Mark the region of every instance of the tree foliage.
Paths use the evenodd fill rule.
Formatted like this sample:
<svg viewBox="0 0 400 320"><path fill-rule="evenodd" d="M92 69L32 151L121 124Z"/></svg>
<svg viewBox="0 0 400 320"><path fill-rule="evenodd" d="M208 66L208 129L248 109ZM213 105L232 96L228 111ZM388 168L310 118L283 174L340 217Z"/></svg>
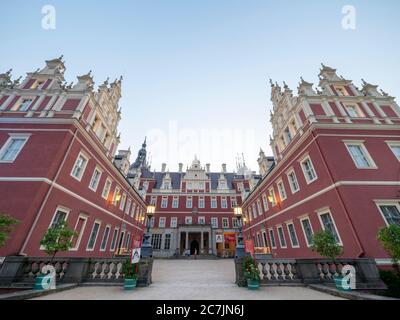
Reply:
<svg viewBox="0 0 400 320"><path fill-rule="evenodd" d="M324 230L314 234L313 239L313 244L311 247L312 251L316 252L320 255L334 261L336 259L343 254L343 248L337 243L335 238L333 234L328 230Z"/></svg>
<svg viewBox="0 0 400 320"><path fill-rule="evenodd" d="M40 243L44 248L44 250L47 254L52 256L52 260L58 252L67 251L72 248L72 238L78 234L74 230L69 229L66 221L62 221L56 226L48 229Z"/></svg>
<svg viewBox="0 0 400 320"><path fill-rule="evenodd" d="M0 214L0 247L3 247L5 244L9 234L13 229L13 226L19 222L18 220L8 215Z"/></svg>
<svg viewBox="0 0 400 320"><path fill-rule="evenodd" d="M400 262L400 227L396 225L390 225L390 226L380 229L379 233L378 234L378 239L391 257L394 263L396 263Z"/></svg>
<svg viewBox="0 0 400 320"><path fill-rule="evenodd" d="M257 264L254 258L250 256L247 256L244 260L242 265L244 277L249 280L259 281L260 279L260 272L258 268Z"/></svg>
<svg viewBox="0 0 400 320"><path fill-rule="evenodd" d="M124 275L125 279L137 279L138 277L139 268L139 264L136 263L134 264L131 263L131 259L129 258L127 259L126 259L122 267L122 272Z"/></svg>

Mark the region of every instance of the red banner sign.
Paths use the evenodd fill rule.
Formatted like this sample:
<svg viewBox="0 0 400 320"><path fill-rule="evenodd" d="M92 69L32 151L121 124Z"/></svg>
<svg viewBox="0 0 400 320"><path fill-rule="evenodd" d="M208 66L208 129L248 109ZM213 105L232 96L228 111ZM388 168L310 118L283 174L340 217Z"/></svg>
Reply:
<svg viewBox="0 0 400 320"><path fill-rule="evenodd" d="M247 239L249 240L245 240L245 251L248 253L252 253L250 254L254 255L254 241L251 239Z"/></svg>

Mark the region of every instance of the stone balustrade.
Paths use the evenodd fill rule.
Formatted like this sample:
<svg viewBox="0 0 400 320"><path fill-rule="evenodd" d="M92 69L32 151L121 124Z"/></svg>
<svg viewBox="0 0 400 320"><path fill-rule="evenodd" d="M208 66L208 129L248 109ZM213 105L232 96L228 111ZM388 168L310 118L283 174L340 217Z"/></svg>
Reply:
<svg viewBox="0 0 400 320"><path fill-rule="evenodd" d="M333 277L342 274L342 268L347 265L353 266L356 273L356 289L384 289L387 288L380 278L377 266L373 259L338 259L333 262L326 259L275 259L268 255L263 254L257 255L255 256L260 275L260 285L274 285L319 284L329 284L334 282ZM235 259L236 283L240 286L245 286L245 280L242 268L243 259Z"/></svg>
<svg viewBox="0 0 400 320"><path fill-rule="evenodd" d="M43 266L50 264L54 266L56 273L56 279L57 283L101 283L118 284L123 282L124 278L122 272L122 268L125 258L114 258L110 259L98 258L56 258L52 261L48 258L22 257L7 257L4 262L0 267L0 286L9 286L14 283L33 284L36 278L41 272ZM139 266L138 286L147 286L151 284L151 277L153 261L152 258L141 258Z"/></svg>

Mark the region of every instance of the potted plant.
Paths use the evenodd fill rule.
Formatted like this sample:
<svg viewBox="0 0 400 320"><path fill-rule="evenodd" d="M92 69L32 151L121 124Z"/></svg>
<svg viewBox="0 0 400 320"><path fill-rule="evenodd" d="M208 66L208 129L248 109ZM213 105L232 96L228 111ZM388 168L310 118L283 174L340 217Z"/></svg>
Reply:
<svg viewBox="0 0 400 320"><path fill-rule="evenodd" d="M258 267L256 262L254 258L250 256L247 256L243 262L243 270L244 278L245 278L247 282L247 286L249 290L256 290L259 288L260 284L260 276Z"/></svg>
<svg viewBox="0 0 400 320"><path fill-rule="evenodd" d="M131 258L127 258L122 267L122 272L124 276L124 289L126 290L130 290L134 289L137 285L137 282L139 267L138 263L131 264Z"/></svg>
<svg viewBox="0 0 400 320"><path fill-rule="evenodd" d="M63 221L54 226L48 229L43 238L40 242L41 246L43 246L45 253L51 257L50 263L47 265L52 266L53 261L57 253L70 250L73 246L72 242L72 238L78 234L74 231L69 229L66 221ZM51 279L49 275L43 274L38 275L36 278L34 290L41 290L45 289L44 284L48 284Z"/></svg>
<svg viewBox="0 0 400 320"><path fill-rule="evenodd" d="M343 248L337 242L333 234L329 230L325 230L314 234L313 239L313 244L311 247L312 251L316 252L322 256L328 258L334 265L336 259L343 254ZM334 275L333 278L337 289L345 291L349 291L352 289L348 286L343 286L343 275Z"/></svg>

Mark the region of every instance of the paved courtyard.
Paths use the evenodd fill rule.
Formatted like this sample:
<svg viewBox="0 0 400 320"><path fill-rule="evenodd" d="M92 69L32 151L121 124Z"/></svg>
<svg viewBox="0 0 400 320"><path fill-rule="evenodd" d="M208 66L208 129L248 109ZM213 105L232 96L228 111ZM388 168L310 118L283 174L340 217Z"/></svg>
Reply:
<svg viewBox="0 0 400 320"><path fill-rule="evenodd" d="M234 283L235 274L234 271L234 264L232 260L155 260L153 268L153 284L147 288L137 288L132 291L124 291L122 287L113 286L109 287L89 286L80 287L73 289L37 298L35 299L61 300L65 299L92 300L96 299L107 300L210 300L216 299L231 300L295 300L299 299L312 300L334 300L340 298L306 288L302 287L263 287L256 291L250 291L245 288L239 288Z"/></svg>

